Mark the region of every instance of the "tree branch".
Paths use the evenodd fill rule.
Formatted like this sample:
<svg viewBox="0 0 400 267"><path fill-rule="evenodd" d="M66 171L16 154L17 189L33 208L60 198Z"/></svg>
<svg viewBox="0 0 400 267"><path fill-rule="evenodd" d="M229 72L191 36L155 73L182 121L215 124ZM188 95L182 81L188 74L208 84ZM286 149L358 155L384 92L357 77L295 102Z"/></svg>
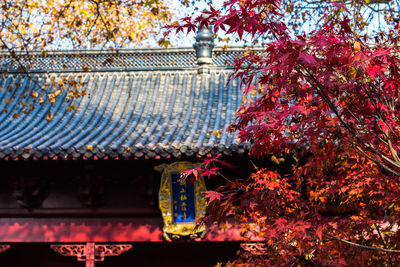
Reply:
<svg viewBox="0 0 400 267"><path fill-rule="evenodd" d="M323 233L326 235L336 240L352 246L361 248L365 249L378 251L382 252L393 253L400 253L400 250L395 250L382 248L369 246L363 245L358 244L341 238L337 237L327 233Z"/></svg>

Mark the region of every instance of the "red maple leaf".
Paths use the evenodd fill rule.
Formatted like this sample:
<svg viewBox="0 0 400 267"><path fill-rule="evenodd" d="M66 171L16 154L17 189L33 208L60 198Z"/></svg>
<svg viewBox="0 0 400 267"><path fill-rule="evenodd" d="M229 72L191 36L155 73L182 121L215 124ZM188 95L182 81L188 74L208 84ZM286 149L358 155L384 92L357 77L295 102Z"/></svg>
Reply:
<svg viewBox="0 0 400 267"><path fill-rule="evenodd" d="M224 196L220 193L215 191L206 191L205 194L205 198L207 198L209 202L210 203L214 201L215 200L220 201L222 196Z"/></svg>

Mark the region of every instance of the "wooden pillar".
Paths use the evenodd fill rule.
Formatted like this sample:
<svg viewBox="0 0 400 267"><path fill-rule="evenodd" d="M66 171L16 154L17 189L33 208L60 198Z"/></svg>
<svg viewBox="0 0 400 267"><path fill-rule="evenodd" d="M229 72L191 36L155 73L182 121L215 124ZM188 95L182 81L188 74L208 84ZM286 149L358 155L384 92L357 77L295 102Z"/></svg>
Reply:
<svg viewBox="0 0 400 267"><path fill-rule="evenodd" d="M95 267L95 243L91 242L90 242L85 245L86 262L86 267Z"/></svg>

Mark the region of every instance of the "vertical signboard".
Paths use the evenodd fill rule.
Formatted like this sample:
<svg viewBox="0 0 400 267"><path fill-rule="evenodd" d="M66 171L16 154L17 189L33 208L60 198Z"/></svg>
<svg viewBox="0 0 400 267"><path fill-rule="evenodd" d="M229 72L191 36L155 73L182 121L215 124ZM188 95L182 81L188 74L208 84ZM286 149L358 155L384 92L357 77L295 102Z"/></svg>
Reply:
<svg viewBox="0 0 400 267"><path fill-rule="evenodd" d="M177 223L194 222L196 218L195 209L195 194L194 189L195 185L191 181L193 177L188 177L187 179L188 181L181 179L181 175L177 173L171 174L172 190L173 212L173 221Z"/></svg>
<svg viewBox="0 0 400 267"><path fill-rule="evenodd" d="M181 173L198 166L189 162L176 162L169 165L165 164L157 166L156 170L162 171L159 195L159 206L162 213L164 223L163 232L164 237L168 240L184 238L190 238L192 239L204 237L206 228L202 225L196 225L196 220L204 215L207 204L203 194L206 190L203 178L193 181L192 176L182 180Z"/></svg>

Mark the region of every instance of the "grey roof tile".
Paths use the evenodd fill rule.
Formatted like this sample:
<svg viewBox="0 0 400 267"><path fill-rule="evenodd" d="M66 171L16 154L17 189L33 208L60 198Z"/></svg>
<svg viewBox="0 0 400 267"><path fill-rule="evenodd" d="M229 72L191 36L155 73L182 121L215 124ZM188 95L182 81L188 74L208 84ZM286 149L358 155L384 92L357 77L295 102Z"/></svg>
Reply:
<svg viewBox="0 0 400 267"><path fill-rule="evenodd" d="M171 52L155 52L153 49L151 53L144 52L132 53L125 52L113 57L106 53L95 54L89 53L80 55L64 53L55 53L48 57L36 56L33 66L38 70L61 67L50 63L52 59L67 66L71 70L89 62L103 70L86 73L77 71L65 72L52 71L48 73L32 72L29 79L26 74L10 73L0 77L0 86L5 87L0 93L0 111L7 106L8 112L0 112L0 158L20 156L24 158L45 156L74 157L143 157L194 155L217 154L243 153L248 150L249 146L238 145L235 134L224 131L233 121L235 112L240 105L242 100L240 83L234 79L227 84L228 78L232 71L231 68L221 67L232 61L242 50L227 52L219 51L214 58L214 65L219 67L210 69L210 74L198 74L192 50L178 50ZM66 75L68 79L76 78L83 83L88 95L71 101L65 91L52 106L46 101L42 106L28 97L26 101L34 104L35 109L27 114L23 114L21 105L16 104L30 88L37 89L50 77L59 78ZM0 61L0 65L12 64L12 60L4 56ZM67 107L73 104L77 105L77 111L67 112ZM55 116L51 121L45 120L49 109ZM181 69L161 69L170 65L184 67ZM14 112L21 113L21 118L11 118ZM131 64L136 64L137 70L127 70ZM8 105L3 99L14 99ZM150 66L158 68L150 70L144 69ZM222 131L221 135L212 133Z"/></svg>

